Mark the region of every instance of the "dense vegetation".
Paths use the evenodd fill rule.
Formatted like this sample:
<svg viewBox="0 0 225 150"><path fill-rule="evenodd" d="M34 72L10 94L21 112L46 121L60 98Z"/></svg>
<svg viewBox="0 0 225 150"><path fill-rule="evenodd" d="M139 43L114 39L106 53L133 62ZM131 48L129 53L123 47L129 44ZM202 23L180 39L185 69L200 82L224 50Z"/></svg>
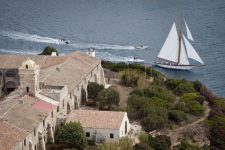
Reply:
<svg viewBox="0 0 225 150"><path fill-rule="evenodd" d="M52 52L56 52L57 57L58 55L58 51L53 47L48 46L46 47L45 47L43 51L41 51L43 52L38 55L52 55Z"/></svg>
<svg viewBox="0 0 225 150"><path fill-rule="evenodd" d="M57 143L60 143L66 145L67 148L75 148L79 150L83 150L87 145L87 141L86 136L82 127L80 124L81 123L71 122L69 123L67 123L60 128L58 130L56 134L56 139Z"/></svg>
<svg viewBox="0 0 225 150"><path fill-rule="evenodd" d="M130 138L126 137L122 137L124 138L119 139L119 141L104 143L98 146L98 150L133 150L133 142Z"/></svg>
<svg viewBox="0 0 225 150"><path fill-rule="evenodd" d="M92 106L96 106L100 109L98 110L119 110L119 103L120 99L119 97L119 93L113 89L112 88L104 89L104 86L94 82L90 82L88 85L87 89L88 93L88 97L91 101L91 104L88 105Z"/></svg>
<svg viewBox="0 0 225 150"><path fill-rule="evenodd" d="M211 107L211 111L205 126L209 129L208 136L211 143L210 145L210 149L215 150L225 149L225 98L218 98L199 81L191 81L172 79L167 79L161 74L150 67L144 68L146 67L136 64L114 63L104 61L102 64L104 68L106 68L116 72L120 72L121 84L135 88L135 89L130 95L128 99L127 108L128 115L131 120L140 120L142 125L146 131L149 131L166 127L170 127L174 124L179 124L187 121L190 116L199 116L203 114L204 110L203 105L204 101L208 101ZM209 149L206 147L201 148L191 145L183 140L180 145L176 149L182 150L185 149L194 149L192 150ZM137 145L135 149L153 149L153 147L148 144L141 145ZM140 86L139 84L140 78L144 78L145 86ZM153 82L148 82L150 77L154 78ZM146 72L147 77L142 74Z"/></svg>

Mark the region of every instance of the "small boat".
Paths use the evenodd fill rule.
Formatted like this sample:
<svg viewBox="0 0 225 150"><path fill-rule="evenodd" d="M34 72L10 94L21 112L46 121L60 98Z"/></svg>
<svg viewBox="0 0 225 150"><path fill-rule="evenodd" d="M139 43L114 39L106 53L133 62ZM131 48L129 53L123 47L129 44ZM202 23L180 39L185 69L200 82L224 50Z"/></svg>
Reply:
<svg viewBox="0 0 225 150"><path fill-rule="evenodd" d="M141 59L139 59L136 57L131 57L126 61L129 62L133 62L140 63L145 61Z"/></svg>
<svg viewBox="0 0 225 150"><path fill-rule="evenodd" d="M139 50L143 50L148 48L148 46L141 45L139 46L135 46L135 49Z"/></svg>
<svg viewBox="0 0 225 150"><path fill-rule="evenodd" d="M63 38L61 38L60 41L66 44L70 44L70 40L66 40Z"/></svg>
<svg viewBox="0 0 225 150"><path fill-rule="evenodd" d="M194 40L190 31L185 20L184 21L187 33L187 39L186 36L180 30L178 34L176 26L175 22L174 22L170 31L165 42L160 51L154 63L156 65L160 67L172 69L183 70L189 70L197 66L201 66L205 64L204 63L200 57L197 52L191 44L190 41L194 41ZM190 58L200 63L201 65L190 64L189 59Z"/></svg>

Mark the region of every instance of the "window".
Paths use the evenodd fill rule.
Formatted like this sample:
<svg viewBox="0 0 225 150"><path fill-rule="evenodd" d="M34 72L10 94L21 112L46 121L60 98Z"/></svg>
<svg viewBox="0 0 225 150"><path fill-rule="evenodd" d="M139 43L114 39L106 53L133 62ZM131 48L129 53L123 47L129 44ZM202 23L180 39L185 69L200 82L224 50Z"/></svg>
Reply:
<svg viewBox="0 0 225 150"><path fill-rule="evenodd" d="M86 132L86 137L90 137L90 133L88 132Z"/></svg>
<svg viewBox="0 0 225 150"><path fill-rule="evenodd" d="M125 134L127 134L127 121L125 121Z"/></svg>
<svg viewBox="0 0 225 150"><path fill-rule="evenodd" d="M64 99L63 101L63 109L64 107Z"/></svg>
<svg viewBox="0 0 225 150"><path fill-rule="evenodd" d="M26 65L26 69L28 69L28 65Z"/></svg>
<svg viewBox="0 0 225 150"><path fill-rule="evenodd" d="M34 136L36 136L36 128L34 128Z"/></svg>
<svg viewBox="0 0 225 150"><path fill-rule="evenodd" d="M70 91L70 98L72 98L72 93Z"/></svg>
<svg viewBox="0 0 225 150"><path fill-rule="evenodd" d="M45 120L43 120L43 127L45 127Z"/></svg>
<svg viewBox="0 0 225 150"><path fill-rule="evenodd" d="M26 87L27 94L29 91L29 87Z"/></svg>
<svg viewBox="0 0 225 150"><path fill-rule="evenodd" d="M57 112L59 112L59 106L57 106Z"/></svg>
<svg viewBox="0 0 225 150"><path fill-rule="evenodd" d="M34 150L37 150L37 146L35 144Z"/></svg>
<svg viewBox="0 0 225 150"><path fill-rule="evenodd" d="M79 93L79 85L77 85L77 90Z"/></svg>
<svg viewBox="0 0 225 150"><path fill-rule="evenodd" d="M53 115L54 112L52 110L51 115L52 119L53 117L54 113Z"/></svg>
<svg viewBox="0 0 225 150"><path fill-rule="evenodd" d="M26 146L26 139L24 139L24 146Z"/></svg>
<svg viewBox="0 0 225 150"><path fill-rule="evenodd" d="M113 139L114 138L114 134L112 133L110 133L110 138Z"/></svg>

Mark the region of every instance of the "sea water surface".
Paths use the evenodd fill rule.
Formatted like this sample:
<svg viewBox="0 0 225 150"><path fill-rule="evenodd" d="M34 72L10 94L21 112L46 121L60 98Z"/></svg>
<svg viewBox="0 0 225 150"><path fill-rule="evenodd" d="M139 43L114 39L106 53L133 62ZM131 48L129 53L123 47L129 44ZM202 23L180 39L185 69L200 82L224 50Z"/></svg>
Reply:
<svg viewBox="0 0 225 150"><path fill-rule="evenodd" d="M225 97L225 0L143 0L0 0L0 53L21 54L37 54L41 52L45 46L49 45L57 48L61 54L67 54L77 50L86 51L87 48L94 47L97 51L97 57L106 60L126 62L131 57L137 57L145 60L145 63L151 64L161 48L172 25L173 21L179 22L181 16L186 19L195 41L192 43L205 63L205 66L188 71L176 71L157 68L160 71L171 77L181 78L185 78L189 80L199 80L203 82L218 95ZM145 50L133 50L136 45L146 45L150 47ZM66 45L59 41L60 37L70 40L71 44Z"/></svg>

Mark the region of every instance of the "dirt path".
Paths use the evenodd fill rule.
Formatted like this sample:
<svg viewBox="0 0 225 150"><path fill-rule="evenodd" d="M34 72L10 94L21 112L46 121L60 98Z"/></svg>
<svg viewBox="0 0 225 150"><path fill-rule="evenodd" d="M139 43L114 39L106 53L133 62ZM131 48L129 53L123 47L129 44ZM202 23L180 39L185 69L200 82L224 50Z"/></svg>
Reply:
<svg viewBox="0 0 225 150"><path fill-rule="evenodd" d="M120 96L120 100L119 104L120 108L125 110L127 105L127 100L130 93L133 89L129 87L125 87L119 84L119 80L117 79L112 79L110 80L110 84L111 84L113 89L114 89L118 92Z"/></svg>
<svg viewBox="0 0 225 150"><path fill-rule="evenodd" d="M187 124L178 128L173 130L169 130L167 134L169 136L170 136L172 144L172 146L179 144L179 137L182 137L182 133L184 132L192 129L198 124L206 119L207 119L208 116L210 111L210 107L208 106L208 102L205 101L203 105L203 106L205 109L203 116L197 120L189 124Z"/></svg>

